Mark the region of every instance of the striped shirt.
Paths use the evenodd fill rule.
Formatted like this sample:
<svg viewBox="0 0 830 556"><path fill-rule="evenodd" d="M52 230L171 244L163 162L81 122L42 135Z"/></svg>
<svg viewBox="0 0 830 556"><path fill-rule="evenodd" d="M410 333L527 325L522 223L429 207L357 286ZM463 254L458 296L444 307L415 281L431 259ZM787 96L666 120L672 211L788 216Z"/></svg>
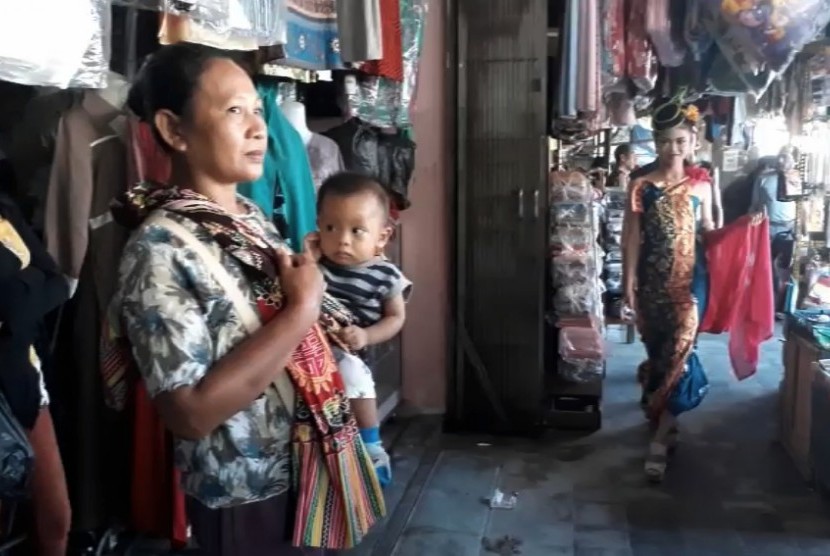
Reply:
<svg viewBox="0 0 830 556"><path fill-rule="evenodd" d="M326 280L328 293L343 303L355 315L358 325L364 327L373 325L382 319L384 302L402 294L407 301L413 285L392 262L377 259L360 266L344 267L323 259L320 266Z"/></svg>

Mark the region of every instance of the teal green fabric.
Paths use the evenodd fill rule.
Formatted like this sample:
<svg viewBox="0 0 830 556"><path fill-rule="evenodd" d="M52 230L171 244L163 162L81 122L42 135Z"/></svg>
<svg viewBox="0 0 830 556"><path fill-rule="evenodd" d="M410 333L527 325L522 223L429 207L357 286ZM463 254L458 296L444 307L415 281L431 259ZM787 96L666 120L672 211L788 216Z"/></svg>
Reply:
<svg viewBox="0 0 830 556"><path fill-rule="evenodd" d="M279 188L285 199L285 203L280 211L284 216L287 224L288 234L287 239L294 250L302 249L302 240L307 234L316 230L316 195L309 161L305 146L301 137L284 116L278 106L278 91L276 85L261 83L257 87L264 104L264 116L268 131L268 145L262 176L256 181L239 184L239 192L261 208L270 221L274 217L274 194Z"/></svg>

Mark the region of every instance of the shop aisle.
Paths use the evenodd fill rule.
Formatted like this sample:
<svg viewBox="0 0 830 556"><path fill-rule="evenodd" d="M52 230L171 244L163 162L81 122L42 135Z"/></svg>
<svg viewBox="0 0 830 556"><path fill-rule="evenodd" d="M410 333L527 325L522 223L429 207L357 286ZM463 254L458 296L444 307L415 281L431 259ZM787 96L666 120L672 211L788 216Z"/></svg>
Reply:
<svg viewBox="0 0 830 556"><path fill-rule="evenodd" d="M357 553L388 556L476 556L521 554L527 556L730 556L830 555L830 509L806 486L776 440L777 389L781 374L780 341L770 341L765 347L763 365L756 377L738 385L730 375L724 337L705 337L699 346L714 389L701 408L682 421L682 444L663 486L647 486L642 474L642 458L647 437L633 371L642 354L640 344L626 345L614 342L608 370L603 430L587 437L563 439L560 435L537 441L444 436L419 467L413 464L413 453L420 441L405 442L398 453L401 464L399 478L414 477L407 491L395 494L393 504L399 502L384 532ZM489 510L481 501L497 487L505 491L518 491L518 504L514 510Z"/></svg>

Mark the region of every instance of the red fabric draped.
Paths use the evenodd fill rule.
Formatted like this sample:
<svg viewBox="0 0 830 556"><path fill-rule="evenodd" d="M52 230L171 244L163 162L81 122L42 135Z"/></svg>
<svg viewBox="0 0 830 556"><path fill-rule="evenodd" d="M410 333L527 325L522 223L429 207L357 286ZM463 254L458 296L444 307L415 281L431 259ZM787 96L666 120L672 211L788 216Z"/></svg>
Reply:
<svg viewBox="0 0 830 556"><path fill-rule="evenodd" d="M133 469L131 503L132 527L135 532L151 537L169 539L175 549L184 548L188 542L188 522L185 509L185 498L180 483L180 472L174 467L172 442L168 432L159 417L142 381L136 381L133 387L134 401Z"/></svg>
<svg viewBox="0 0 830 556"><path fill-rule="evenodd" d="M710 280L708 303L700 328L701 332L717 333L730 332L728 347L731 363L736 377L740 380L750 377L757 371L761 343L771 338L774 332L774 298L773 294L769 228L766 220L757 225L752 225L750 216L746 216L719 230L706 234L706 256Z"/></svg>

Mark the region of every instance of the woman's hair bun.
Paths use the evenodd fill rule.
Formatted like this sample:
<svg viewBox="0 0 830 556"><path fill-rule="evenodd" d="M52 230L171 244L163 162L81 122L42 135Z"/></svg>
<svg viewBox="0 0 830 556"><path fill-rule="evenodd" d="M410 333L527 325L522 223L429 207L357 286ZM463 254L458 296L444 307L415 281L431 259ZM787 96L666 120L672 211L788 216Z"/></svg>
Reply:
<svg viewBox="0 0 830 556"><path fill-rule="evenodd" d="M147 121L153 117L147 113L147 108L145 88L146 88L143 77L143 72L140 72L130 88L128 94L126 103L129 110L142 121Z"/></svg>

